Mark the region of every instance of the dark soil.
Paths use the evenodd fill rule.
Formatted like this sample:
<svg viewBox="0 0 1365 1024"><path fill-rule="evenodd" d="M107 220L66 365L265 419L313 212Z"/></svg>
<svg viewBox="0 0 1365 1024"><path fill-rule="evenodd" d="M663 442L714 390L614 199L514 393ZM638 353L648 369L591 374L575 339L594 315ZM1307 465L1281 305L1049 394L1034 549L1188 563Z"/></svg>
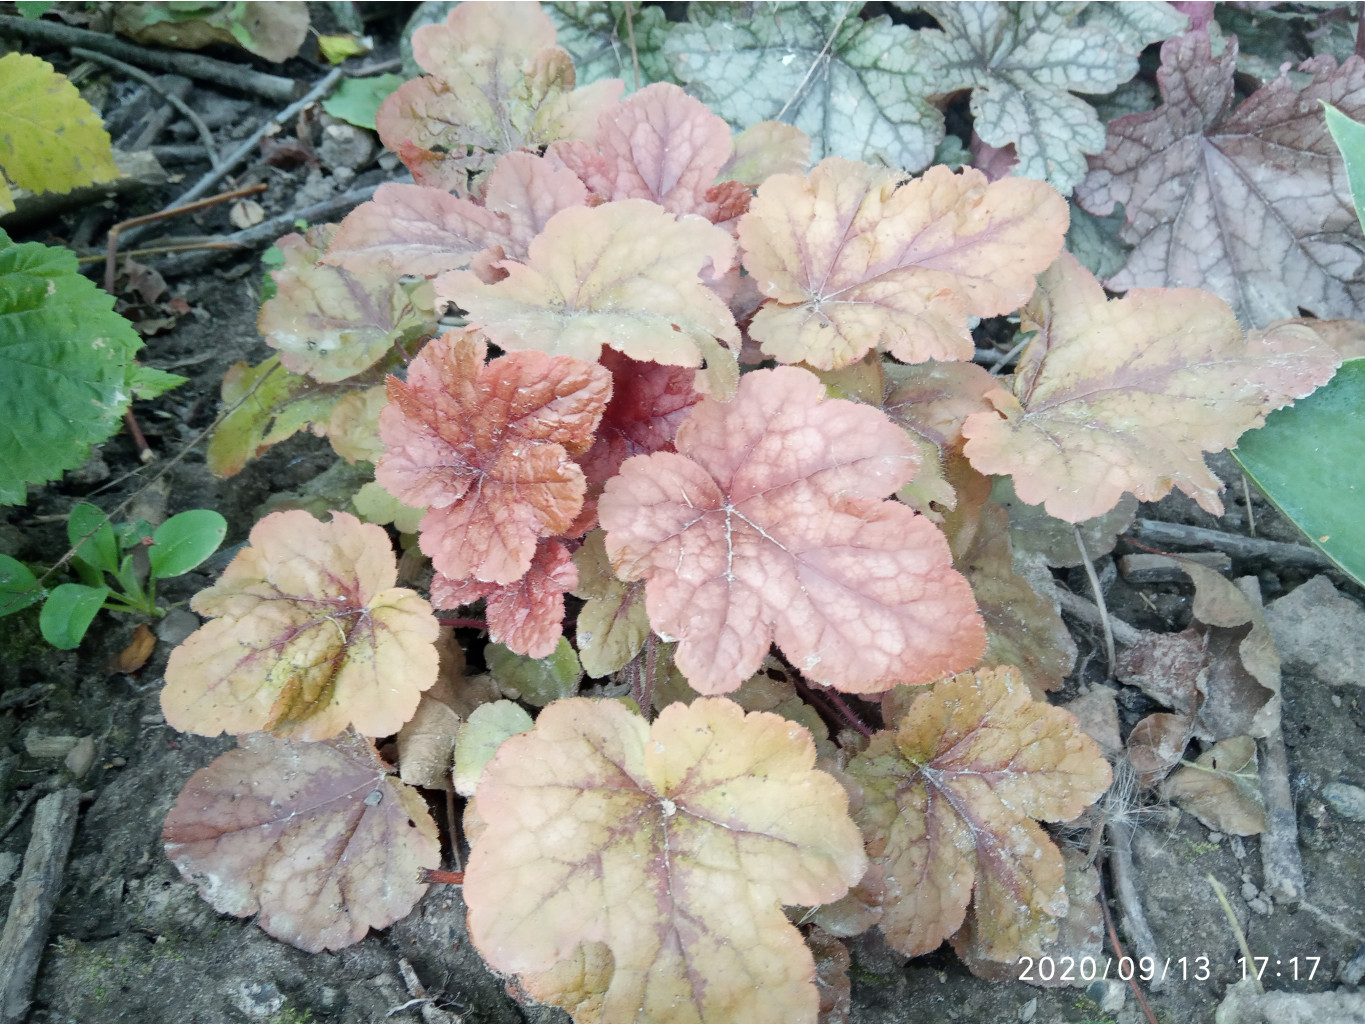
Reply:
<svg viewBox="0 0 1365 1024"><path fill-rule="evenodd" d="M171 329L147 338L144 362L190 376L189 384L134 409L159 460L143 467L125 434L100 447L87 465L56 484L34 489L27 507L0 509L0 552L48 564L65 551L65 519L74 502L89 499L108 509L137 492L136 515L154 522L189 508L217 508L230 522L224 550L200 570L165 585L163 598L182 607L157 625L162 639L149 663L133 675L110 671L111 660L129 643L136 622L104 613L76 652L52 651L39 637L36 608L4 620L0 649L0 822L18 820L0 842L0 906L7 905L30 834L29 796L43 787L74 783L85 796L29 1018L33 1024L121 1021L174 1024L424 1021L502 1022L568 1020L557 1011L519 1006L468 943L459 888L435 885L409 918L341 952L310 955L274 941L249 921L219 916L178 873L161 851L161 823L184 781L234 741L182 735L165 726L158 703L168 651L195 623L182 604L216 577L270 498L305 487L337 461L326 442L306 435L281 444L226 481L209 474L199 447L191 449L154 485L145 482L213 420L224 372L238 359L256 363L270 354L254 327L263 276L257 253L220 261L190 277L163 263L171 294L191 307ZM1253 955L1271 957L1266 988L1314 994L1344 987L1340 974L1365 941L1365 824L1336 812L1322 799L1323 786L1339 781L1365 787L1362 678L1323 679L1303 668L1284 677L1284 731L1298 820L1307 898L1295 908L1263 901L1258 839L1216 836L1188 814L1132 812L1134 880L1160 950L1175 963L1185 957L1190 977L1146 993L1158 1020L1171 1024L1207 1022L1240 972L1238 943L1205 876L1221 880ZM1125 986L1043 988L974 978L948 950L905 963L874 936L852 939L854 1023L1137 1021L1144 1019ZM389 175L372 159L340 176L327 164L245 168L232 184L268 181L267 214L305 206L354 183ZM107 209L72 210L14 233L20 239L99 244L110 222L159 208L184 184L129 195ZM1181 629L1189 618L1189 589L1170 584L1137 589L1114 577L1108 557L1099 564L1114 615L1147 628ZM1215 465L1230 485L1227 516L1215 521L1182 497L1143 507L1141 516L1247 533L1246 511L1235 464L1224 458ZM224 147L274 111L246 97L220 95L196 83L191 102L209 116ZM88 771L74 780L60 758L33 756L25 742L34 737L94 737L97 756ZM1093 629L1077 625L1081 667L1057 700L1064 703L1105 676L1104 655ZM1267 601L1289 593L1313 574L1250 561L1234 571L1257 576ZM1253 495L1258 536L1298 541L1297 531ZM221 208L173 229L199 235L231 230ZM1125 732L1152 704L1134 690L1119 699ZM137 90L116 81L105 90L108 117ZM403 964L425 985L430 1001L415 1005ZM318 69L296 61L284 71L315 81ZM1345 579L1332 579L1357 604L1362 594ZM1086 594L1080 571L1059 577ZM1207 957L1208 979L1195 980L1199 957ZM173 169L193 180L204 164ZM1300 981L1283 965L1299 957ZM1304 957L1321 957L1311 980ZM72 67L64 55L49 54L62 70Z"/></svg>

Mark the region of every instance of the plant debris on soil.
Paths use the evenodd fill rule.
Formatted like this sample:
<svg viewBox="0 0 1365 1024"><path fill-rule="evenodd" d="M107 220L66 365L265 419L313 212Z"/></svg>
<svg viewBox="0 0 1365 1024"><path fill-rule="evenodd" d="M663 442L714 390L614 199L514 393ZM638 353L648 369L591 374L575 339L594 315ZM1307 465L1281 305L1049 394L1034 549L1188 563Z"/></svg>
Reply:
<svg viewBox="0 0 1365 1024"><path fill-rule="evenodd" d="M218 160L251 140L250 156L200 196L232 190L235 198L124 232L110 273L119 309L146 339L142 363L187 377L189 383L133 407L150 459L126 430L97 448L84 466L32 491L27 506L0 507L0 553L50 564L66 549L66 516L82 500L154 523L190 508L218 509L229 522L223 549L196 571L166 582L160 596L173 610L146 630L129 617L101 614L77 650L56 651L41 639L36 607L4 619L0 651L0 906L14 898L44 796L75 789L74 827L30 1009L14 1019L46 1024L128 1021L174 1024L568 1021L562 1010L521 1004L470 945L460 887L435 884L406 919L337 952L306 953L270 938L251 921L217 914L164 854L161 826L186 779L236 742L178 733L162 718L161 693L169 652L200 624L186 603L218 577L262 514L282 508L323 509L340 462L327 441L304 432L270 449L226 481L209 472L202 437L218 415L224 373L239 360L254 365L271 354L256 326L267 278L261 252L297 224L334 221L405 171L369 131L328 115L316 103L279 117L334 72L322 61L298 56L279 65L218 45L205 53L296 84L282 100L270 84L156 70L156 87L54 41L23 43L73 78L99 109L117 146L153 157L110 198L30 204L0 223L15 239L71 247L98 276L109 229L173 203ZM1279 835L1295 833L1302 880L1267 877L1268 835L1233 835L1125 776L1067 835L1077 849L1118 841L1099 884L1110 915L1102 957L1088 966L1045 960L997 968L993 980L974 974L948 945L907 961L874 930L850 939L851 1020L860 1024L1140 1021L1183 1023L1365 1022L1365 726L1365 591L1320 555L1246 480L1230 456L1211 456L1209 465L1226 486L1226 513L1215 518L1181 493L1136 508L1136 518L1094 567L1122 657L1146 632L1175 635L1190 629L1198 594L1190 575L1153 553L1194 553L1260 603L1281 664L1281 716L1289 821L1272 822ZM1076 712L1112 759L1123 761L1137 722L1172 705L1145 685L1113 682L1086 567L1051 567L1079 658L1063 689L1049 699ZM400 37L413 6L308 4L315 28L325 35L338 7L358 9L375 49L343 66L348 78L400 70ZM1255 626L1211 627L1202 643L1233 643ZM978 349L996 360L993 322L977 329ZM197 114L196 126L167 101L171 94ZM1155 51L1138 80L1154 87Z"/></svg>

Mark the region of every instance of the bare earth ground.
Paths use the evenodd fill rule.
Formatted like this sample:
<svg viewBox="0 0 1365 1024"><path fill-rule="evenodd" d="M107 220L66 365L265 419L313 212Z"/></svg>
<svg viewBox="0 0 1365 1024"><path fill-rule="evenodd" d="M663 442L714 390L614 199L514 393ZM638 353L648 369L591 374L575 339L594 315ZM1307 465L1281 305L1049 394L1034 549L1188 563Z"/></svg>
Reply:
<svg viewBox="0 0 1365 1024"><path fill-rule="evenodd" d="M34 1024L320 1022L567 1021L560 1012L519 1006L483 967L467 938L459 889L436 885L408 919L339 953L308 955L270 939L251 922L219 916L180 877L161 851L161 822L186 778L233 742L175 734L160 718L159 691L169 649L195 624L184 610L162 621L156 654L134 677L106 667L130 639L134 623L104 614L77 652L57 652L42 644L34 608L0 625L0 824L17 814L30 790L61 778L63 761L29 754L24 740L32 736L94 736L94 764L77 783L85 797L29 1019ZM1342 616L1323 616L1303 639L1309 650L1285 668L1284 725L1307 896L1295 910L1263 898L1258 840L1220 837L1179 811L1137 819L1132 848L1137 890L1160 950L1174 962L1186 957L1190 978L1145 991L1158 1020L1170 1024L1365 1021L1365 997L1341 978L1360 980L1352 962L1365 943L1365 824L1324 799L1323 788L1336 782L1365 787L1365 662L1342 657L1363 641ZM1135 1024L1144 1019L1125 985L1045 988L974 978L946 949L906 965L875 938L852 939L855 1023L1108 1021ZM255 363L269 354L254 328L261 278L253 254L170 284L195 309L172 330L149 338L143 361L192 376L191 383L136 410L164 460L213 419L223 372L239 358ZM182 603L213 580L271 496L301 488L335 462L325 442L306 436L283 444L227 482L213 479L196 449L140 498L137 514L153 520L193 507L217 508L231 523L224 551L199 571L166 586L165 599ZM64 519L73 503L138 465L130 442L120 435L64 482L35 490L27 508L0 509L0 552L49 562L65 549ZM1254 955L1271 957L1264 985L1295 997L1270 1008L1217 1010L1240 975L1238 943L1205 876L1220 880ZM1147 628L1181 628L1188 618L1189 591L1167 586L1141 597L1119 580L1109 593L1115 613ZM1143 508L1141 515L1246 533L1245 505L1233 489L1222 521L1177 498ZM25 812L0 843L0 907L9 904L33 817ZM1236 572L1258 574L1268 603L1302 585L1311 574L1239 561ZM272 213L297 201L310 172L272 172ZM1296 533L1256 496L1258 535L1296 541ZM1153 706L1135 690L1125 690L1119 701L1125 731ZM432 1001L399 1010L414 998L401 962L410 964ZM1291 958L1321 957L1312 980L1288 977ZM136 478L98 494L106 508L136 489ZM1338 588L1365 617L1359 589L1334 576ZM1096 650L1097 637L1077 626L1081 654ZM1102 654L1090 660L1089 683L1102 677ZM312 191L336 190L324 168ZM1208 980L1194 980L1199 957L1207 957ZM1226 459L1216 465L1231 482L1236 468ZM1080 692L1074 679L1059 700Z"/></svg>

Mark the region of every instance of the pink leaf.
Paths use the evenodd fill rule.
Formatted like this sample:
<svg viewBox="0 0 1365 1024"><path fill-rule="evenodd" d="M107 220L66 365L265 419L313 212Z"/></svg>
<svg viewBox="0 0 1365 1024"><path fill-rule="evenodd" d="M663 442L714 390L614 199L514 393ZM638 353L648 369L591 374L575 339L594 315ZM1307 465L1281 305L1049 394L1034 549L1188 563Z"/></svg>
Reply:
<svg viewBox="0 0 1365 1024"><path fill-rule="evenodd" d="M341 948L361 940L371 928L383 928L407 915L428 888L419 881L422 869L440 866L440 846L435 826L419 793L393 779L367 740L347 736L328 743L304 743L257 733L191 776L167 818L163 834L167 855L218 911L241 917L253 915L266 933L309 952Z"/></svg>
<svg viewBox="0 0 1365 1024"><path fill-rule="evenodd" d="M497 584L513 583L529 570L538 539L565 532L581 510L587 482L570 457L587 451L611 393L611 376L604 368L565 356L551 357L539 352L517 352L484 364L487 344L469 331L452 332L429 344L410 366L407 383L389 377L389 404L380 415L380 433L388 449L376 468L376 480L404 503L431 507L422 522L420 544L437 569L452 580L474 579Z"/></svg>
<svg viewBox="0 0 1365 1024"><path fill-rule="evenodd" d="M455 608L485 597L490 637L493 642L503 644L515 653L532 658L544 658L553 653L562 635L565 610L564 594L578 587L578 572L566 548L558 542L541 540L526 575L504 586L472 580L454 581L438 573L432 584L432 602L438 608Z"/></svg>
<svg viewBox="0 0 1365 1024"><path fill-rule="evenodd" d="M631 458L608 485L598 507L610 556L622 580L645 578L649 618L656 631L680 640L675 661L695 689L706 694L732 691L758 669L771 641L814 680L854 692L881 692L900 682L923 682L974 663L984 648L984 631L967 583L951 567L947 542L932 524L897 502L881 500L912 478L918 459L914 443L879 410L840 400L822 401L825 389L813 375L792 367L746 374L732 403L703 400L678 431L677 452Z"/></svg>

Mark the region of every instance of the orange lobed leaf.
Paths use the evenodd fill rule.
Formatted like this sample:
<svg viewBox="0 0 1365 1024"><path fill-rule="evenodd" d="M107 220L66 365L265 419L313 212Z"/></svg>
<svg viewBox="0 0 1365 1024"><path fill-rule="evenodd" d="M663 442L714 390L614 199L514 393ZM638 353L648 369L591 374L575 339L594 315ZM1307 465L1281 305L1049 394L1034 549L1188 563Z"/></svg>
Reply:
<svg viewBox="0 0 1365 1024"><path fill-rule="evenodd" d="M818 1005L812 954L779 909L782 904L816 905L841 897L867 868L858 834L847 814L847 795L832 777L814 769L815 748L806 730L773 714L747 714L727 699L705 699L666 708L652 726L617 702L575 698L548 705L531 731L505 741L479 778L478 807L486 826L475 843L464 879L471 938L494 970L532 975L540 992L559 991L575 1006L591 1003L578 962L592 953L601 1021L815 1023ZM558 965L569 971L552 984L545 975Z"/></svg>
<svg viewBox="0 0 1365 1024"><path fill-rule="evenodd" d="M582 508L586 485L583 472L571 459L587 451L611 394L611 376L605 368L566 356L551 357L539 352L516 352L484 363L488 344L472 331L452 332L428 344L410 365L406 384L390 376L388 386L390 404L380 414L380 433L388 449L375 470L378 482L409 506L431 506L421 524L420 545L439 571L452 580L474 579L493 584L511 584L529 571L539 538L565 533Z"/></svg>
<svg viewBox="0 0 1365 1024"><path fill-rule="evenodd" d="M422 26L412 34L413 56L429 75L406 83L386 99L375 116L380 139L408 165L417 184L463 193L470 192L471 178L492 168L500 155L519 150L536 150L557 139L590 138L602 113L615 105L624 84L619 80L603 80L576 91L573 63L568 53L555 45L556 32L548 16L536 6L520 3L486 2L458 4L442 24Z"/></svg>
<svg viewBox="0 0 1365 1024"><path fill-rule="evenodd" d="M1098 282L1067 252L1040 278L1037 292L1022 312L1026 326L1038 331L1022 353L1011 393L1001 389L989 396L997 411L969 416L963 427L967 459L982 473L1012 475L1017 496L1027 504L1044 504L1049 514L1074 524L1108 512L1128 490L1142 500L1157 500L1177 486L1213 515L1222 514L1221 484L1205 465L1202 454L1230 447L1244 431L1261 425L1269 412L1309 393L1329 379L1340 361L1333 351L1306 334L1280 331L1245 339L1227 304L1212 294L1192 289L1133 289L1122 299L1108 300Z"/></svg>
<svg viewBox="0 0 1365 1024"><path fill-rule="evenodd" d="M414 712L421 693L437 679L437 623L427 601L411 590L395 587L398 569L386 531L336 511L330 523L321 523L306 512L295 510L268 515L253 526L249 544L227 566L217 584L195 595L190 607L213 619L187 638L169 657L161 703L167 722L179 730L206 735L264 730L299 740L325 740L352 726L365 736L393 734Z"/></svg>
<svg viewBox="0 0 1365 1024"><path fill-rule="evenodd" d="M771 301L758 311L749 332L769 356L788 363L805 362L822 370L845 366L877 347L910 364L931 359L970 359L974 348L968 326L969 315L992 316L1014 311L1034 291L1035 275L1047 268L1061 249L1069 218L1066 202L1047 184L1017 177L989 183L981 172L968 168L957 174L942 166L931 167L921 178L906 182L902 172L829 157L806 176L777 175L764 182L738 227L744 267Z"/></svg>
<svg viewBox="0 0 1365 1024"><path fill-rule="evenodd" d="M566 548L559 542L541 540L525 576L503 586L471 579L456 581L438 573L432 582L431 597L434 607L445 609L456 608L486 597L486 614L491 640L506 646L514 652L532 658L544 658L553 653L562 635L565 606L564 594L578 586L578 572Z"/></svg>
<svg viewBox="0 0 1365 1024"><path fill-rule="evenodd" d="M255 915L263 931L310 953L347 946L407 915L428 888L419 881L422 869L440 866L440 846L436 828L419 793L393 779L368 742L352 736L325 743L302 743L257 733L191 776L168 816L162 833L167 855L217 911L238 916Z"/></svg>
<svg viewBox="0 0 1365 1024"><path fill-rule="evenodd" d="M564 209L550 218L541 234L530 245L527 263L499 262L508 277L489 285L471 271L451 271L435 281L438 298L456 302L494 343L507 350L533 349L596 361L604 343L633 358L692 368L721 355L721 342L738 350L739 334L727 305L701 280L703 271L722 276L733 263L734 244L727 232L694 215L677 218L650 201L630 199L598 206Z"/></svg>
<svg viewBox="0 0 1365 1024"><path fill-rule="evenodd" d="M288 234L276 242L284 257L283 267L270 273L277 286L277 294L262 305L257 326L271 347L280 351L280 362L294 373L305 374L322 383L335 383L360 373L378 362L396 343L427 336L436 324L430 285L407 289L393 277L357 277L348 270L318 263L336 228L331 224L310 229L306 235Z"/></svg>
<svg viewBox="0 0 1365 1024"><path fill-rule="evenodd" d="M480 254L495 247L498 257L524 258L529 244L556 211L586 204L588 191L574 174L532 154L519 152L504 156L486 178L483 205L438 188L392 183L381 184L373 199L352 211L336 230L324 260L359 274L432 276L449 270L469 267Z"/></svg>
<svg viewBox="0 0 1365 1024"><path fill-rule="evenodd" d="M732 144L729 125L701 102L671 83L658 83L645 87L602 116L594 142L555 142L546 157L572 170L592 192L606 200L646 198L674 214L695 213L713 222L727 221L745 212L751 199L748 187L740 183L714 183L731 154Z"/></svg>
<svg viewBox="0 0 1365 1024"><path fill-rule="evenodd" d="M883 867L887 893L880 924L891 946L910 957L931 951L961 927L970 899L975 910L977 948L987 957L1004 961L1038 953L1040 943L1056 934L1056 920L1068 911L1062 856L1034 820L1071 820L1106 790L1111 780L1110 766L1068 712L1034 700L1014 669L1008 666L949 677L918 697L895 731L879 732L846 769L863 789L863 805L855 816L867 839L869 857Z"/></svg>
<svg viewBox="0 0 1365 1024"><path fill-rule="evenodd" d="M984 628L965 580L953 570L946 540L932 524L897 502L882 500L913 476L918 456L906 434L877 409L841 400L825 400L821 382L807 371L786 367L744 375L735 400L724 404L708 398L696 406L678 432L676 451L631 458L607 485L598 509L611 559L623 581L645 578L648 618L658 634L679 641L675 662L696 690L714 694L733 690L758 669L773 640L797 666L814 680L853 692L880 692L901 681L924 682L975 663L984 648Z"/></svg>

